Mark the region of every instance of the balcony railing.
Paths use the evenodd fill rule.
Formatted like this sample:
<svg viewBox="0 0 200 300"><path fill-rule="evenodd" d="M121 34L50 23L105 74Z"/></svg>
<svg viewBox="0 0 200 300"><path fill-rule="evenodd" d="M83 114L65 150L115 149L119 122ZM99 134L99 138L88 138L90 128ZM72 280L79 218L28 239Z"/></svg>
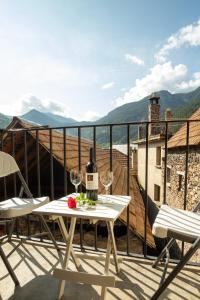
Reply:
<svg viewBox="0 0 200 300"><path fill-rule="evenodd" d="M130 195L130 185L132 173L132 152L130 146L134 141L138 139L137 135L138 127L143 127L143 151L144 155L143 160L143 174L144 178L143 183L138 182L141 194L143 195L144 207L144 217L143 256L148 257L150 253L147 241L147 230L148 220L152 223L152 209L153 204L156 211L156 206L149 194L152 176L151 163L152 158L150 153L152 140L156 135L150 135L151 127L158 127L162 137L163 156L161 162L161 171L163 175L163 182L162 189L163 203L168 203L167 184L169 175L167 171L169 151L168 146L168 141L175 127L180 127L185 123L185 132L183 145L179 147L185 158L183 162L184 166L183 201L182 205L183 209L187 209L188 199L188 186L189 182L188 173L188 167L190 147L193 147L198 153L198 145L193 146L190 142L191 133L191 127L194 131L194 124L199 124L200 120L174 120L172 121L118 123L60 127L52 128L35 126L15 128L15 126L1 130L1 150L9 153L15 157L18 163L20 159L20 167L27 183L32 191L32 183L34 196L40 196L44 193L48 195L52 200L72 192L72 186L70 185L68 172L71 164L70 160L78 160L74 165L81 170L85 161L85 152L84 147L85 139L89 139L87 143L94 147L95 154L102 149L107 149L106 153L110 170L115 169L113 155L117 138L121 135L121 140L127 145L126 160L123 164L126 174L124 183L127 195ZM17 185L16 176L12 177L12 191L10 190L11 183L5 180L1 183L3 187L0 192L1 199L5 199L12 194L17 196ZM123 254L130 255L134 255L134 253L130 248L130 224L132 216L128 207L126 218L126 248ZM74 147L74 156L67 157L68 149L67 137L72 134L75 136L73 143L77 145ZM59 138L59 149L62 149L62 165L57 156L55 131L62 135L62 145L60 144L61 140ZM87 248L84 244L84 231L82 219L80 222L80 245L81 249ZM93 249L98 251L98 225L94 226L94 242ZM42 177L41 163L48 165L45 178ZM29 237L31 229L29 216L27 219L27 234ZM35 165L35 174L34 179L30 177L31 168ZM41 145L41 136L43 132L48 133L43 141L43 145ZM19 223L16 224L16 235L20 233ZM52 225L54 234L56 234L56 225L53 220ZM55 159L58 159L59 164L55 166ZM30 143L30 135L35 141ZM136 151L140 151L140 146L137 147ZM48 151L48 155L45 155L44 151ZM114 193L111 187L110 194ZM56 186L59 180L60 186ZM182 246L182 253L184 250L184 246ZM154 255L158 254L154 251Z"/></svg>

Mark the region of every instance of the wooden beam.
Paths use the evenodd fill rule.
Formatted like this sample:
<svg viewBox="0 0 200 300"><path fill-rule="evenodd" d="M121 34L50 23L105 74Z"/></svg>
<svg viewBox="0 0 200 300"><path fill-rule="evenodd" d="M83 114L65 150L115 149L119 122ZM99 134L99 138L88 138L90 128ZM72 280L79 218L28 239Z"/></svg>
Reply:
<svg viewBox="0 0 200 300"><path fill-rule="evenodd" d="M105 261L105 254L92 254L80 253L76 252L76 256L80 258L81 259L85 259L99 261ZM123 262L123 258L121 256L120 258L119 256L118 261L119 264ZM115 262L114 258L111 258L111 262Z"/></svg>
<svg viewBox="0 0 200 300"><path fill-rule="evenodd" d="M53 276L59 279L71 282L76 282L92 285L104 286L109 287L114 287L115 285L115 277L113 276L101 275L84 273L82 272L77 272L60 269L56 268L53 273Z"/></svg>

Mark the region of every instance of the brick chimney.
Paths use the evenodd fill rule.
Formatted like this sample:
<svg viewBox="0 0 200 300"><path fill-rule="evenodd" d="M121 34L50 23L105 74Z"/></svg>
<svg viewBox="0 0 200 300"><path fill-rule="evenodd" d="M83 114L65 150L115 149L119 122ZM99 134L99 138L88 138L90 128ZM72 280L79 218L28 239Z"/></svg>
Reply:
<svg viewBox="0 0 200 300"><path fill-rule="evenodd" d="M138 138L139 140L145 138L145 135L146 129L144 125L138 125Z"/></svg>
<svg viewBox="0 0 200 300"><path fill-rule="evenodd" d="M171 121L173 118L173 114L171 109L169 108L168 107L165 111L165 121ZM172 129L173 123L168 123L168 134L171 134L172 133Z"/></svg>
<svg viewBox="0 0 200 300"><path fill-rule="evenodd" d="M160 106L159 101L160 97L154 93L150 96L149 101L150 101L149 106L149 113L148 118L150 122L153 121L159 121L160 119ZM150 136L159 134L160 132L160 124L158 123L152 123L154 124L150 124L149 129L149 134Z"/></svg>

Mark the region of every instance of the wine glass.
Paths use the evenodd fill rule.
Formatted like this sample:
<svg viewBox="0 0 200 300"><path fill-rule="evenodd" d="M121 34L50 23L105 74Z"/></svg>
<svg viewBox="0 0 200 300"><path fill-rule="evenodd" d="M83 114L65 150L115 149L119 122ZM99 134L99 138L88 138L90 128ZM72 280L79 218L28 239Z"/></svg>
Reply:
<svg viewBox="0 0 200 300"><path fill-rule="evenodd" d="M80 184L82 180L82 174L81 170L71 169L70 172L70 178L71 182L75 187L76 197L78 192L78 187Z"/></svg>
<svg viewBox="0 0 200 300"><path fill-rule="evenodd" d="M113 172L108 170L100 172L100 181L105 188L106 192L106 196L107 198L109 188L111 185L113 181Z"/></svg>

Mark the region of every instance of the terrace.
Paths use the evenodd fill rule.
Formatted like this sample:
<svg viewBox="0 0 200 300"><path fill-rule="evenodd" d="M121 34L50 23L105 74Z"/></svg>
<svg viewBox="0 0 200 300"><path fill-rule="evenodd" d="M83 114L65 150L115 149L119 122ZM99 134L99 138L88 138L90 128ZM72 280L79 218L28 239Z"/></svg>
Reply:
<svg viewBox="0 0 200 300"><path fill-rule="evenodd" d="M58 254L52 246L42 243L25 242L10 257L10 261L20 282L21 288L15 288L14 284L0 260L1 294L1 299L25 299L36 300L36 299L47 300L56 299L58 287L58 280L50 275L54 268L60 265ZM116 281L115 288L108 288L107 299L111 300L128 299L150 299L152 295L158 287L161 274L161 268L156 269L152 269L152 261L138 257L125 256L123 262L120 273L116 277ZM164 293L161 299L195 299L199 299L199 268L191 266L187 266L178 276ZM66 299L99 299L100 293L100 287L81 284L67 283L65 290ZM83 269L87 272L101 274L103 271L103 261L83 259ZM5 252L8 253L13 249L13 243L4 245ZM70 269L74 271L74 265L70 260ZM111 270L111 274L115 274L113 264ZM96 254L92 251L87 251L93 256ZM62 253L64 253L64 247L62 247ZM78 253L81 250L77 249Z"/></svg>
<svg viewBox="0 0 200 300"><path fill-rule="evenodd" d="M92 126L88 126L57 128L40 128L20 120L15 119L7 130L2 130L1 149L11 154L15 157L30 188L35 196L47 195L53 200L73 191L73 187L70 183L69 176L70 169L75 167L84 170L88 157L89 147L94 146L96 153L96 158L99 170L110 169L114 171L114 181L110 194L130 195L132 199L128 209L121 215L117 225L117 247L119 251L119 255L123 257L123 262L120 273L116 275L112 264L110 273L115 274L116 280L115 288L108 288L107 299L150 299L159 286L162 267L152 269L152 262L163 247L162 241L154 240L151 230L153 216L158 212L158 207L148 195L150 175L150 166L148 161L150 138L148 133L150 126L156 122L137 122L122 124L107 124ZM1 260L0 261L0 290L2 299L56 299L58 280L51 275L54 268L60 266L62 261L65 247L55 222L50 219L48 223L62 250L59 256L51 242L42 238L25 240L13 253L12 250L21 237L28 236L41 230L40 225L34 217L30 216L16 223L15 234L12 242L3 242L3 248L20 282L20 288L15 288L14 284ZM96 259L106 251L107 232L103 237L101 224L95 224L91 229L87 223L80 220L76 232L74 243L78 255L83 257L83 267L84 271L100 274L103 269L102 259ZM199 275L199 264L190 264L179 274L162 295L160 299L199 299L200 294ZM145 187L139 186L133 169L130 147L131 141L139 125L144 127L146 131L145 140L144 175ZM194 122L185 120L189 124L185 133L185 143L181 148L185 155L184 166L185 170L183 200L183 208L186 208L190 199L187 190L191 176L187 176L190 172L189 165L190 149L194 150L190 142L191 127L199 125L199 119ZM100 293L100 287L81 284L66 283L65 294L68 299L99 299ZM169 124L173 123L181 125L184 121L161 121L160 125L164 128L163 132L164 136L163 145L164 156L162 160L163 170L163 204L168 202L167 180ZM125 157L114 150L114 138L116 130L120 130L126 136L127 146L127 153ZM1 191L1 199L6 198L12 194L17 195L18 183L13 176L12 180L1 182L4 187ZM106 128L107 140L107 149L103 149L98 144L98 128ZM91 141L84 139L86 130L90 130ZM90 255L91 259L84 258L85 252ZM70 260L69 269L73 270L74 266ZM2 237L5 232L6 228L1 228ZM170 264L169 272L177 260ZM77 137L69 137L72 132ZM81 188L84 192L84 179ZM179 250L183 253L184 245ZM70 220L66 220L67 227ZM196 154L199 148L195 147ZM120 231L124 233L118 235ZM174 259L178 259L175 254Z"/></svg>

